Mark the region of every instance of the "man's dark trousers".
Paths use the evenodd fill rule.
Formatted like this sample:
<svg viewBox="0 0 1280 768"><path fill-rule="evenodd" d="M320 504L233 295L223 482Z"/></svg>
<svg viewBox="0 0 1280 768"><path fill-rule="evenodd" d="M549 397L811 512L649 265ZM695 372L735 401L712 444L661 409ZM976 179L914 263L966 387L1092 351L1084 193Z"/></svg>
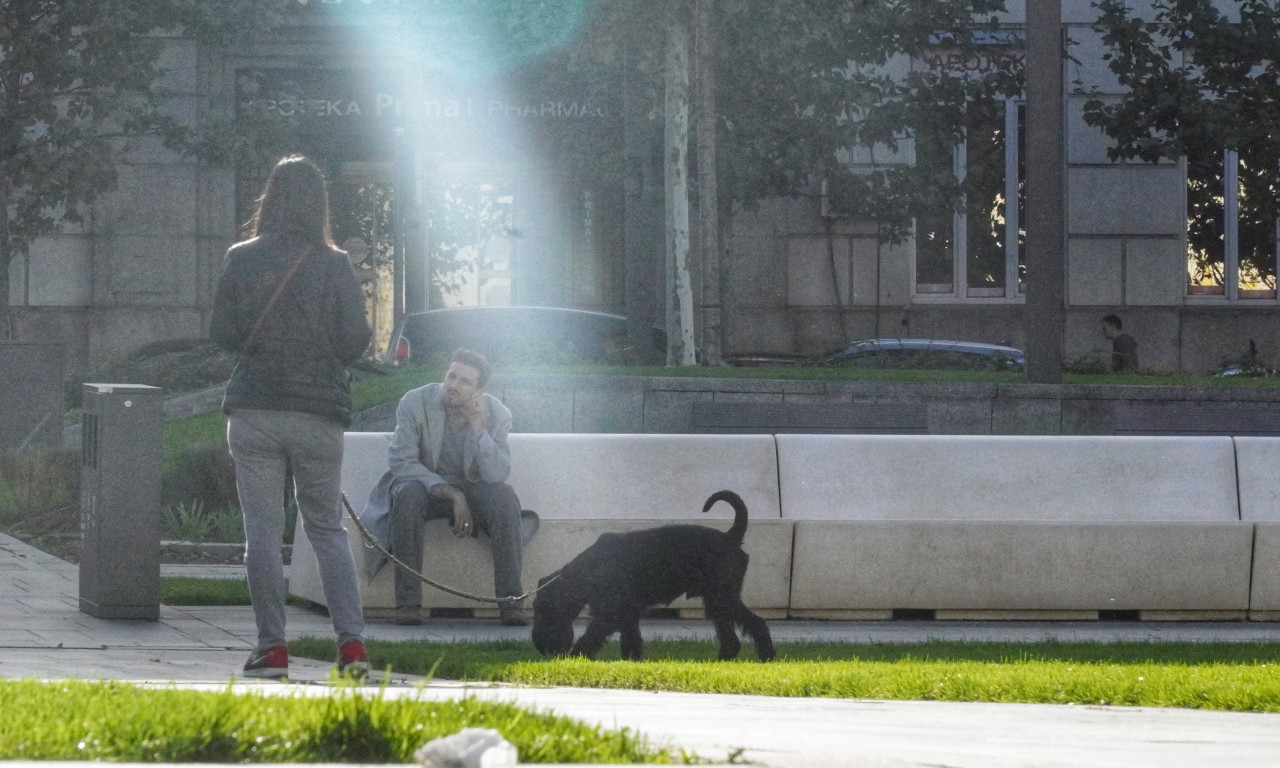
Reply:
<svg viewBox="0 0 1280 768"><path fill-rule="evenodd" d="M520 580L522 557L519 499L507 483L450 483L464 493L472 515L476 533L482 531L490 537L494 567L495 597L519 596L523 593ZM425 525L428 520L452 519L452 504L448 499L432 496L422 484L413 480L397 480L392 486L390 511L392 551L397 558L416 571L422 570ZM395 606L420 606L422 585L420 578L395 567Z"/></svg>

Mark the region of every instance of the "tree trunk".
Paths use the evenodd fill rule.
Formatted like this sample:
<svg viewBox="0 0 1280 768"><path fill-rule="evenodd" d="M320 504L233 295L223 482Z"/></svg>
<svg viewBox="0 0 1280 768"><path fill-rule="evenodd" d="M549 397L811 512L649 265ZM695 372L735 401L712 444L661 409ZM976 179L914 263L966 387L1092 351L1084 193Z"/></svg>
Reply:
<svg viewBox="0 0 1280 768"><path fill-rule="evenodd" d="M643 74L637 66L627 66L623 84L625 161L626 165L624 220L625 302L628 325L626 361L652 363L654 329L666 327L663 276L665 272L665 248L663 239L652 236L663 231L663 168L654 150L659 140L657 121L650 117L654 105L649 98ZM633 65L642 54L639 43L633 43L628 54Z"/></svg>
<svg viewBox="0 0 1280 768"><path fill-rule="evenodd" d="M10 233L9 219L10 183L7 179L0 179L0 340L12 340L13 337L9 303L10 289L9 279L10 265L13 255Z"/></svg>
<svg viewBox="0 0 1280 768"><path fill-rule="evenodd" d="M694 17L697 121L696 142L698 176L699 254L701 260L702 361L705 365L720 365L722 361L721 286L717 165L717 129L715 60L716 48L712 15L714 0L694 0Z"/></svg>
<svg viewBox="0 0 1280 768"><path fill-rule="evenodd" d="M689 105L689 34L683 10L685 3L681 0L671 2L667 24L665 74L665 129L664 134L667 264L667 296L668 314L667 365L696 365L693 328L692 285L688 262L689 250L688 139Z"/></svg>

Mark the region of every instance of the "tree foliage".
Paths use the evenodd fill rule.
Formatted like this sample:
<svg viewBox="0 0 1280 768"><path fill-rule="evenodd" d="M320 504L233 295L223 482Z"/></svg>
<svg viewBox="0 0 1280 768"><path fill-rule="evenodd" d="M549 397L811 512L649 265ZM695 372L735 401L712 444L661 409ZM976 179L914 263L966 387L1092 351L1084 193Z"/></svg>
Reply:
<svg viewBox="0 0 1280 768"><path fill-rule="evenodd" d="M0 302L7 303L7 273L12 254L24 252L35 237L83 220L88 205L115 184L118 166L133 141L153 136L172 146L189 149L200 145L194 120L180 121L169 107L173 93L165 84L165 45L174 35L214 46L225 46L271 24L288 0L63 0L0 0Z"/></svg>
<svg viewBox="0 0 1280 768"><path fill-rule="evenodd" d="M1276 180L1280 162L1280 66L1280 4L1275 0L1237 0L1231 4L1202 0L1153 0L1149 14L1136 16L1122 0L1100 0L1097 27L1110 51L1105 57L1124 92L1111 98L1096 95L1085 104L1085 122L1102 129L1114 142L1107 152L1113 160L1135 159L1147 162L1187 158L1190 250L1201 280L1221 282L1222 201L1224 149L1238 152L1241 162L1239 186L1240 256L1243 268L1274 279L1274 230L1280 202Z"/></svg>
<svg viewBox="0 0 1280 768"><path fill-rule="evenodd" d="M1003 0L792 0L782 3L765 0L717 0L714 21L718 34L718 73L719 198L727 208L749 206L769 197L815 193L815 180L825 177L842 198L841 207L855 217L881 222L883 235L894 240L905 236L915 213L954 206L964 190L947 168L917 166L900 160L904 141L926 135L951 146L963 140L968 105L1021 94L1023 78L1020 40L1002 34L996 15L1004 9ZM624 0L598 2L592 21L583 36L598 68L625 67L648 77L655 114L660 114L661 3L638 5ZM852 146L875 148L870 162L851 165L840 160Z"/></svg>

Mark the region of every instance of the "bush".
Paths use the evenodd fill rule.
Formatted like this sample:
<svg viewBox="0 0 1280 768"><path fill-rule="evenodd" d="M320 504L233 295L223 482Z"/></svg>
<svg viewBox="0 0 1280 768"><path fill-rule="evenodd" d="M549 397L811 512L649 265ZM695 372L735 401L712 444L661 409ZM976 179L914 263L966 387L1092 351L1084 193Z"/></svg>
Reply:
<svg viewBox="0 0 1280 768"><path fill-rule="evenodd" d="M162 513L162 534L165 538L195 542L241 543L245 541L242 510L233 504L210 509L197 500L187 504L181 504L165 507ZM298 512L296 503L291 499L284 509L285 518L283 541L291 545Z"/></svg>
<svg viewBox="0 0 1280 768"><path fill-rule="evenodd" d="M217 508L207 508L197 499L189 504L181 504L164 508L162 515L162 532L165 537L184 541L205 542L239 543L244 541L243 518L239 508L232 506L225 506Z"/></svg>
<svg viewBox="0 0 1280 768"><path fill-rule="evenodd" d="M1105 354L1096 350L1083 355L1069 358L1064 362L1064 372L1074 374L1104 374L1111 373L1111 362L1109 353Z"/></svg>
<svg viewBox="0 0 1280 768"><path fill-rule="evenodd" d="M6 479L0 476L0 525L8 525L20 519L17 511L15 494L13 488Z"/></svg>
<svg viewBox="0 0 1280 768"><path fill-rule="evenodd" d="M165 507L199 504L205 509L215 509L238 505L234 464L224 443L194 443L183 447L173 458L166 462L162 478L161 501Z"/></svg>
<svg viewBox="0 0 1280 768"><path fill-rule="evenodd" d="M162 501L165 531L179 539L195 541L244 542L243 521L236 484L234 463L223 443L195 443L183 446L166 464L162 481ZM297 511L291 484L288 489L281 488L281 497L285 504L285 543L292 543Z"/></svg>
<svg viewBox="0 0 1280 768"><path fill-rule="evenodd" d="M80 464L78 452L62 450L33 450L0 457L0 522L27 521L52 511L77 506L79 499Z"/></svg>

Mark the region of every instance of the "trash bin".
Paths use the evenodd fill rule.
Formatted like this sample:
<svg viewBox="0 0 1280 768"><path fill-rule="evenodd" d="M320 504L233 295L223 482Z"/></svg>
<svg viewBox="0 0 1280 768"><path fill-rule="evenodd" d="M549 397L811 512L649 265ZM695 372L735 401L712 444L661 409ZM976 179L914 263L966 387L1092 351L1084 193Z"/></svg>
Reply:
<svg viewBox="0 0 1280 768"><path fill-rule="evenodd" d="M79 570L79 610L97 618L158 620L160 573L160 498L162 442L162 389L145 385L85 383L83 387L80 516L83 542Z"/></svg>

